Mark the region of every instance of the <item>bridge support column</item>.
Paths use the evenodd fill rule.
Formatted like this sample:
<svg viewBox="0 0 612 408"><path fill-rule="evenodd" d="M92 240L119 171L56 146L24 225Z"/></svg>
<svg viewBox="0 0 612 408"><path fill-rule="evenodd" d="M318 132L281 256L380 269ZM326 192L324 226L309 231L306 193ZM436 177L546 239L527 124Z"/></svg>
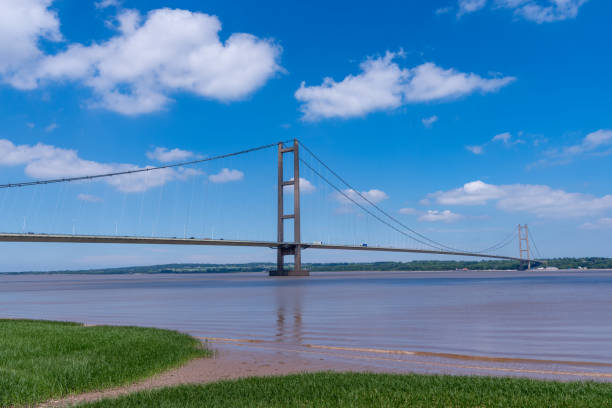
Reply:
<svg viewBox="0 0 612 408"><path fill-rule="evenodd" d="M529 232L527 223L524 226L519 224L518 227L519 252L519 257L521 260L521 266L526 265L527 270L531 270L531 261L529 241Z"/></svg>
<svg viewBox="0 0 612 408"><path fill-rule="evenodd" d="M278 148L278 218L277 229L278 227L277 269L270 271L270 276L308 276L309 272L301 267L301 252L302 248L301 244L300 221L300 186L299 163L299 150L298 141L294 139L292 147L286 147L283 143L279 143ZM293 153L293 178L288 181L284 181L284 170L283 163L284 155L288 153ZM285 214L284 207L284 189L288 186L293 186L293 214ZM284 235L284 221L292 218L294 227L293 242L285 242ZM285 269L284 264L284 258L288 255L294 255L294 265L293 269Z"/></svg>

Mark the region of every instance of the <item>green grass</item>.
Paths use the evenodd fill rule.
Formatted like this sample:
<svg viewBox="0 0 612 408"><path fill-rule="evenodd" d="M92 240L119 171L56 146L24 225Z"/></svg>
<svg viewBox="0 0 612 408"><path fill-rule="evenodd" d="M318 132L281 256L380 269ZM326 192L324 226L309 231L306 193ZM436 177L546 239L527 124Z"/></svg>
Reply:
<svg viewBox="0 0 612 408"><path fill-rule="evenodd" d="M177 332L150 328L101 326L87 327L76 323L21 320L0 320L0 406L29 405L49 399L80 392L126 384L179 365L195 357L210 354L197 339Z"/></svg>
<svg viewBox="0 0 612 408"><path fill-rule="evenodd" d="M204 385L183 386L136 393L116 399L109 399L80 406L97 408L108 407L205 407L209 408L230 407L454 407L601 407L612 406L612 385L589 382L561 383L520 379L476 377L334 373L303 374L280 377L250 378L242 380L221 382Z"/></svg>

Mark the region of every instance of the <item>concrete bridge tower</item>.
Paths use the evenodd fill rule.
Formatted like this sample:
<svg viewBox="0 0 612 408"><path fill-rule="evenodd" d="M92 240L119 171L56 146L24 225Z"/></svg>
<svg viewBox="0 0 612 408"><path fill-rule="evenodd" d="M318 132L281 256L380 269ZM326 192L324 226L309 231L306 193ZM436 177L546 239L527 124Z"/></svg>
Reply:
<svg viewBox="0 0 612 408"><path fill-rule="evenodd" d="M529 232L527 224L523 225L518 224L518 229L519 253L519 257L521 261L521 264L527 264L527 269L530 270L531 268L531 262L529 240Z"/></svg>
<svg viewBox="0 0 612 408"><path fill-rule="evenodd" d="M278 144L278 210L277 231L278 235L277 240L278 244L277 253L277 270L270 270L270 276L308 276L309 272L301 267L301 253L300 216L300 200L299 147L298 140L294 138L292 146L287 147L282 142ZM286 214L284 207L284 193L287 186L293 186L293 214ZM293 153L293 177L289 180L285 180L284 175L284 160L285 154ZM293 240L289 242L285 242L284 231L284 222L289 219L293 220ZM294 265L293 269L285 269L284 265L285 255L294 255Z"/></svg>

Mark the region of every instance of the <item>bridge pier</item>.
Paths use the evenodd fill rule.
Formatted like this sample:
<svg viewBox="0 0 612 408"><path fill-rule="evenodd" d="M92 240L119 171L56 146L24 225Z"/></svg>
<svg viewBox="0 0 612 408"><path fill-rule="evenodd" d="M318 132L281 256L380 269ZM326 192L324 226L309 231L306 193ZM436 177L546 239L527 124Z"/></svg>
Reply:
<svg viewBox="0 0 612 408"><path fill-rule="evenodd" d="M300 245L292 244L284 244L277 249L277 269L269 271L269 276L273 276L277 277L282 276L309 276L309 271L301 268L301 261L294 261L294 267L290 269L285 269L284 257L288 255L293 255L297 259L296 253L300 253L302 249Z"/></svg>
<svg viewBox="0 0 612 408"><path fill-rule="evenodd" d="M300 185L299 162L299 149L297 139L294 139L292 147L286 147L282 142L278 144L278 210L277 231L278 235L277 240L278 245L277 252L277 269L269 272L269 276L309 276L309 272L301 267L301 253L302 247L301 242L300 219ZM284 155L288 153L293 153L293 179L286 181L284 179L284 170L283 163ZM293 186L293 214L285 214L284 207L284 190L286 186ZM293 242L286 243L284 237L284 221L287 219L292 219L294 228L293 235ZM294 265L293 269L285 269L285 264L284 260L287 255L294 255Z"/></svg>

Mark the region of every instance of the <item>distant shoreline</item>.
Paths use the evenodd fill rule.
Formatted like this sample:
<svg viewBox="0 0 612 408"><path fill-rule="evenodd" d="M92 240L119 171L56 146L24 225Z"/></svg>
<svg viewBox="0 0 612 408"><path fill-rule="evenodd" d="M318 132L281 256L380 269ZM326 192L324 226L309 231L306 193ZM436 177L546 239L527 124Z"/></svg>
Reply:
<svg viewBox="0 0 612 408"><path fill-rule="evenodd" d="M365 271L388 272L462 271L513 271L520 270L521 266L518 262L510 261L421 261L399 262L347 263L321 263L303 264L304 267L312 272L356 272ZM276 267L271 263L219 264L166 264L160 265L70 270L32 271L0 272L1 275L100 275L168 274L195 274L250 273L265 272ZM595 270L612 270L612 258L589 257L591 258L559 258L545 260L549 267L561 270L578 270L582 269Z"/></svg>

